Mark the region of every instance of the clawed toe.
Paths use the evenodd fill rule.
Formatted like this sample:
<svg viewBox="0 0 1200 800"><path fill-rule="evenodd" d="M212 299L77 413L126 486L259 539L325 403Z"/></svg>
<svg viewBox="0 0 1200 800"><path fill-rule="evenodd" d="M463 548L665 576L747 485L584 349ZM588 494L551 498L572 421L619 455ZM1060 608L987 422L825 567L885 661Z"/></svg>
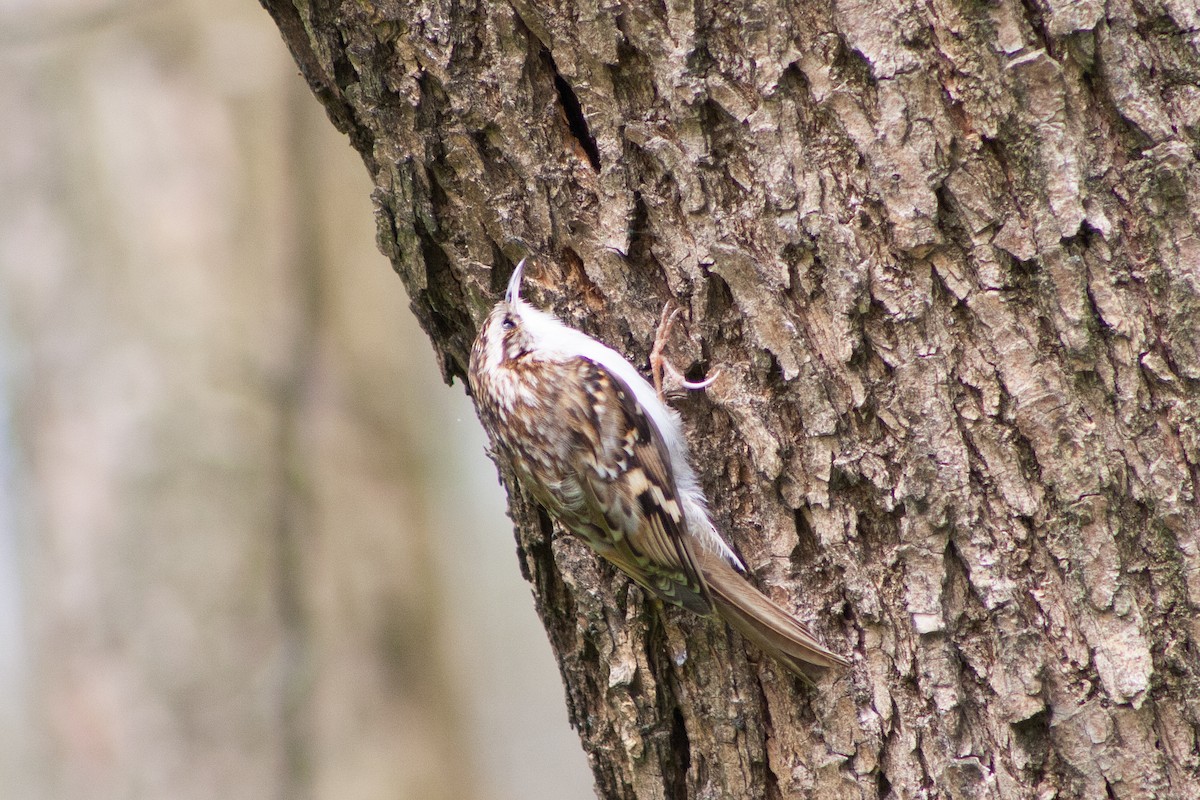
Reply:
<svg viewBox="0 0 1200 800"><path fill-rule="evenodd" d="M663 377L666 372L684 388L690 390L703 390L709 388L721 374L719 370L703 380L697 381L690 381L667 359L663 352L680 310L669 300L664 306L659 325L656 330L655 339L650 355L650 362L654 386L660 400L664 399Z"/></svg>

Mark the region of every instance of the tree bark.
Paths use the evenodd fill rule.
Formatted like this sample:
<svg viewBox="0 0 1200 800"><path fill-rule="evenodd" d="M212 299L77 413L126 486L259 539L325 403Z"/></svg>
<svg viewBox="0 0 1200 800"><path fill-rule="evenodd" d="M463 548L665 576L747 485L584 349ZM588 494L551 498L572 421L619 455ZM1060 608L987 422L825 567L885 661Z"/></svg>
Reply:
<svg viewBox="0 0 1200 800"><path fill-rule="evenodd" d="M532 253L531 299L644 364L661 307L669 298L685 307L689 329L671 342L672 359L695 375L720 368L716 386L678 401L716 519L765 588L856 663L809 692L719 625L656 606L579 542L559 532L508 479L521 559L562 668L570 710L604 797L1200 797L1200 529L1196 485L1200 462L1200 87L1200 13L1189 1L1133 2L851 3L483 4L264 0L316 95L362 155L375 183L380 245L404 281L450 380L464 377L471 339L516 259Z"/></svg>

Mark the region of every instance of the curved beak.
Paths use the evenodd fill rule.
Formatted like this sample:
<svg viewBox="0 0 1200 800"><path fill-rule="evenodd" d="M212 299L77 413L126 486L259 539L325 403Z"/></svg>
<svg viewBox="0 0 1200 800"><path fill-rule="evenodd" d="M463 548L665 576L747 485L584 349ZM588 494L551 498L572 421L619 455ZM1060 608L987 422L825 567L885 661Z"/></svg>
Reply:
<svg viewBox="0 0 1200 800"><path fill-rule="evenodd" d="M526 259L522 258L514 270L508 283L504 301L509 304L515 303L519 299L519 295L523 274L524 267L526 263Z"/></svg>

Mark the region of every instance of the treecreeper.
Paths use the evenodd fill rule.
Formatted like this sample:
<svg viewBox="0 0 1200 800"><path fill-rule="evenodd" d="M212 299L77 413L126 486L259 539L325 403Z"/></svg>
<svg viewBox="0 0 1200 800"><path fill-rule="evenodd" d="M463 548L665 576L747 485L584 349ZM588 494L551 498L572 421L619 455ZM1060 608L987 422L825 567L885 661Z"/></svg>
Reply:
<svg viewBox="0 0 1200 800"><path fill-rule="evenodd" d="M656 597L705 616L716 615L804 680L811 682L828 668L848 666L849 661L822 645L809 628L747 581L745 566L717 530L708 513L706 499L692 468L679 416L628 360L611 348L524 301L520 296L525 260L513 272L503 299L488 314L474 343L469 362L469 381L478 413L497 454L509 463L522 486L565 527Z"/></svg>

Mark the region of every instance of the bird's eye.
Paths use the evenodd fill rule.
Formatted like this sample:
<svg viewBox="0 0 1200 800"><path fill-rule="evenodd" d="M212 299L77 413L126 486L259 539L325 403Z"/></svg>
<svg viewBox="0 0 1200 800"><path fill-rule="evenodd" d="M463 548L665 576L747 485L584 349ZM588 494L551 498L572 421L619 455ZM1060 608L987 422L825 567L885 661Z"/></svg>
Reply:
<svg viewBox="0 0 1200 800"><path fill-rule="evenodd" d="M512 315L505 315L501 322L502 328L507 331L512 330L516 327L516 321Z"/></svg>

